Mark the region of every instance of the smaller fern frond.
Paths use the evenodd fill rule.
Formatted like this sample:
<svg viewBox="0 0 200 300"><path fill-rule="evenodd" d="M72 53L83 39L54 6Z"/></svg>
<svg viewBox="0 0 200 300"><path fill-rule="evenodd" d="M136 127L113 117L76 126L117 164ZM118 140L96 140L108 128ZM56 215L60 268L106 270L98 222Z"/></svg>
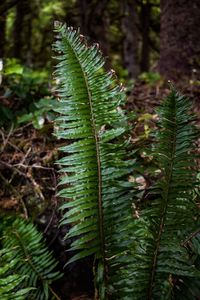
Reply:
<svg viewBox="0 0 200 300"><path fill-rule="evenodd" d="M190 111L191 105L188 99L178 93L173 89L161 106L159 110L160 120L160 127L157 138L157 142L154 153L159 167L162 171L162 176L152 189L154 193L154 199L141 211L139 219L134 222L133 250L132 255L132 274L125 271L121 271L123 278L129 278L129 288L122 286L122 290L125 290L127 294L127 299L135 300L142 299L156 300L159 299L172 299L178 280L193 279L200 277L200 272L191 261L189 253L182 243L191 232L196 230L195 225L194 218L196 207L192 194L193 190L196 186L196 177L194 147L194 142L196 138L196 133L192 123L193 117Z"/></svg>
<svg viewBox="0 0 200 300"><path fill-rule="evenodd" d="M39 300L50 300L53 294L55 298L55 294L50 286L53 282L61 277L61 273L55 270L57 263L45 245L43 241L42 234L38 232L33 224L26 221L18 217L11 225L6 227L3 233L2 243L4 252L10 253L7 255L5 260L10 269L11 274L19 274L21 279L21 286L24 287L35 288L31 290L28 295L28 299ZM13 263L16 259L17 263Z"/></svg>
<svg viewBox="0 0 200 300"><path fill-rule="evenodd" d="M18 300L25 300L26 297L31 290L33 288L23 288L21 287L24 280L25 280L26 276L22 276L18 273L14 274L12 273L12 269L16 267L20 260L16 259L12 259L11 261L7 262L9 259L14 254L11 252L7 250L9 249L2 249L0 252L0 299L3 300L9 300L13 299Z"/></svg>

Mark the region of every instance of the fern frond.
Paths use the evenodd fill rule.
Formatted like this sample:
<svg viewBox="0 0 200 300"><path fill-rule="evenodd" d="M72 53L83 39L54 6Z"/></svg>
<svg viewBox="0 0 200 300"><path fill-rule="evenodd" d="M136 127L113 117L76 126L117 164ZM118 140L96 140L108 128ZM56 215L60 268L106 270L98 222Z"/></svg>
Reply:
<svg viewBox="0 0 200 300"><path fill-rule="evenodd" d="M131 197L130 189L132 185L126 180L133 168L134 160L126 160L126 154L127 143L123 137L127 127L126 118L118 107L125 95L121 87L116 84L111 71L107 73L103 70L104 60L96 44L89 47L75 29L56 23L57 40L53 48L60 54L57 58L59 62L55 72L59 84L58 91L60 99L55 110L61 114L57 121L57 129L56 134L58 138L76 140L60 149L67 154L57 162L62 167L60 172L64 173L60 182L61 188L59 195L67 199L61 208L65 211L61 224L69 223L73 225L66 238L77 237L71 246L71 250L78 251L69 262L94 254L98 260L97 281L100 286L100 299L105 299L115 284L113 274L118 265L117 259L127 246L124 237L130 234L131 206Z"/></svg>
<svg viewBox="0 0 200 300"><path fill-rule="evenodd" d="M191 124L192 118L189 113L190 105L189 101L174 90L173 89L159 110L161 127L158 136L155 154L163 174L163 176L159 181L154 189L156 199L145 208L141 213L141 219L135 222L134 228L135 238L133 245L132 275L122 272L121 276L129 276L129 289L124 287L129 295L129 299L172 299L174 287L178 278L199 278L200 273L191 261L186 248L181 244L188 233L194 229L194 217L196 206L192 199L192 189L194 188L196 180L196 173L194 169L195 161L194 153L192 153L195 134L193 127Z"/></svg>
<svg viewBox="0 0 200 300"><path fill-rule="evenodd" d="M9 300L13 299L20 300L25 300L26 296L27 296L31 289L32 288L21 288L21 285L23 281L24 281L26 276L22 276L18 273L19 274L12 274L12 268L17 267L15 266L19 263L19 259L13 259L8 263L6 262L10 256L14 253L9 253L8 249L4 249L0 251L0 299L5 300Z"/></svg>
<svg viewBox="0 0 200 300"><path fill-rule="evenodd" d="M13 280L22 287L29 288L28 299L39 300L49 300L55 293L52 294L52 290L50 286L52 282L60 278L61 274L55 270L57 263L45 245L42 239L42 235L37 231L34 225L18 217L10 226L6 226L3 234L2 243L4 253L6 253L4 256L5 268L9 267L9 271L11 275L10 280ZM19 294L26 290L18 291Z"/></svg>

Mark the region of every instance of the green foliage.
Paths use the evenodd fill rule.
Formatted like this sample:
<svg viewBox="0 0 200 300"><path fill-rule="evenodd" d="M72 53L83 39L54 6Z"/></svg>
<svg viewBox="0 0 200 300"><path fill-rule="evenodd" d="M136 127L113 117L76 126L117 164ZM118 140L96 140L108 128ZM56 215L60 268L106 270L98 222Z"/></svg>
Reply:
<svg viewBox="0 0 200 300"><path fill-rule="evenodd" d="M2 290L0 287L0 297L2 300L11 299L24 299L23 296L28 293L27 299L42 300L54 299L55 294L50 286L54 281L61 277L61 274L55 270L57 263L48 250L43 241L42 236L31 223L26 221L21 218L17 218L12 222L7 222L3 231L2 244L2 249L0 253L0 272L5 278L0 280L0 286L2 283ZM15 290L17 297L15 298L11 298ZM4 287L6 281L9 285Z"/></svg>
<svg viewBox="0 0 200 300"><path fill-rule="evenodd" d="M161 79L161 77L159 73L155 72L143 72L143 73L139 75L139 79L143 81L149 85L152 86L156 85Z"/></svg>
<svg viewBox="0 0 200 300"><path fill-rule="evenodd" d="M4 250L0 250L0 298L3 300L9 300L13 299L20 300L24 300L28 293L30 292L31 288L21 288L21 283L25 280L26 276L22 276L18 273L12 274L12 269L16 267L19 262L19 259L11 259L9 258L13 256L13 251L9 251L8 249L2 249Z"/></svg>
<svg viewBox="0 0 200 300"><path fill-rule="evenodd" d="M15 59L13 58L11 59L7 59L6 62L5 67L3 71L3 74L6 75L20 74L21 75L23 74L24 70L23 66Z"/></svg>
<svg viewBox="0 0 200 300"><path fill-rule="evenodd" d="M195 134L191 124L192 116L188 115L190 104L188 100L173 90L161 107L159 112L160 116L160 128L154 155L163 174L161 178L151 191L156 199L141 211L141 218L135 222L134 234L135 238L132 265L133 269L132 274L136 275L131 277L129 291L131 299L172 299L177 278L181 277L182 283L189 278L199 278L200 274L199 270L194 266L186 249L182 243L193 230L195 231L195 223L193 218L195 214L196 205L192 198L192 192L195 186L196 178L196 173L194 169L194 153L192 153ZM191 297L185 299L196 299Z"/></svg>
<svg viewBox="0 0 200 300"><path fill-rule="evenodd" d="M155 199L139 207L135 201L134 206L138 213L132 214L131 209L131 195L130 191L133 187L126 177L133 171L134 161L127 159L127 148L128 144L123 136L127 127L125 117L117 107L120 103L123 93L115 84L110 73L105 73L102 69L104 62L95 44L89 48L77 31L60 24L56 24L57 40L53 48L60 54L57 58L59 62L55 72L59 85L58 89L60 100L55 110L61 115L57 120L56 136L63 139L72 139L76 141L61 148L66 155L57 162L61 167L62 178L60 182L61 188L59 195L67 199L62 207L64 214L61 224L73 224L66 238L76 237L71 246L71 250L78 251L68 263L92 254L94 254L97 266L96 277L100 299L164 299L181 299L180 294L185 290L184 299L193 299L200 294L199 285L192 292L188 282L199 279L200 273L197 263L197 258L199 251L199 242L196 237L192 239L193 246L186 247L184 241L199 228L194 220L196 205L193 193L196 183L195 157L193 152L196 133L191 123L193 119L189 112L191 107L189 101L173 89L159 110L160 122L156 145L153 155L161 174L161 178L151 189L151 196Z"/></svg>
<svg viewBox="0 0 200 300"><path fill-rule="evenodd" d="M60 182L61 189L59 195L70 200L65 202L62 207L65 212L61 224L73 224L66 238L77 237L71 246L71 250L79 251L71 259L69 263L86 256L94 254L97 261L96 281L99 286L99 299L107 299L110 292L115 293L116 286L121 279L115 276L116 269L123 267L123 259L120 258L127 247L128 239L131 235L131 194L132 184L127 181L127 177L133 169L134 160L127 160L127 150L128 145L123 136L127 129L126 117L118 106L124 97L124 92L121 87L116 85L112 72L106 73L103 69L104 62L97 44L90 47L86 45L84 39L77 31L60 24L56 24L57 40L53 48L60 54L57 58L59 62L55 72L59 84L58 91L60 99L55 110L61 114L57 119L57 126L56 137L64 139L72 139L77 141L60 149L66 154L57 163L62 166L61 171L63 175Z"/></svg>
<svg viewBox="0 0 200 300"><path fill-rule="evenodd" d="M35 71L31 69L21 65L16 59L7 59L3 71L3 79L2 84L3 92L3 96L8 104L9 105L0 104L0 126L6 126L11 123L20 124L26 122L33 122L34 127L39 129L43 126L45 118L53 119L54 117L51 107L51 101L52 97L49 90L48 85L48 73L44 71Z"/></svg>
<svg viewBox="0 0 200 300"><path fill-rule="evenodd" d="M41 99L37 102L34 103L32 107L32 112L25 114L22 115L17 118L17 124L21 124L31 122L33 123L34 128L39 129L43 128L43 127L45 123L45 119L47 119L49 121L53 121L55 118L55 113L53 112L53 108L55 103L55 99L52 98L54 97L48 97Z"/></svg>
<svg viewBox="0 0 200 300"><path fill-rule="evenodd" d="M45 71L36 71L24 66L20 64L18 60L13 58L11 59L6 59L5 64L3 71L3 84L5 87L5 95L6 97L10 96L14 96L18 99L24 100L26 101L25 106L29 102L30 104L34 98L35 94L45 95L50 93L47 88L48 80L48 73Z"/></svg>

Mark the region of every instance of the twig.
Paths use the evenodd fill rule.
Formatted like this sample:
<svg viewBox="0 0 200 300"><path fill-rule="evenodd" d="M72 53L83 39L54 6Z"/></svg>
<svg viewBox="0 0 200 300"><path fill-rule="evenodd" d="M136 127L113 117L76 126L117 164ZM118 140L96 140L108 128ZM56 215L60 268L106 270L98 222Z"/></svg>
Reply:
<svg viewBox="0 0 200 300"><path fill-rule="evenodd" d="M12 169L17 173L22 176L26 177L27 179L27 175L16 168L12 165L8 163L1 160L0 159L0 164L1 164L9 168L10 169Z"/></svg>
<svg viewBox="0 0 200 300"><path fill-rule="evenodd" d="M41 190L40 186L35 180L32 175L32 170L29 168L27 175L27 177L31 182L33 186L34 190L37 196L38 195L42 201L45 201L45 198Z"/></svg>
<svg viewBox="0 0 200 300"><path fill-rule="evenodd" d="M12 165L3 161L0 160L0 164L2 164L11 169L12 169L20 175L28 179L32 184L33 185L35 194L39 196L44 202L45 198L40 188L40 187L33 177L29 166L29 171L26 175L24 172L22 172L16 168ZM10 182L9 183L10 185Z"/></svg>
<svg viewBox="0 0 200 300"><path fill-rule="evenodd" d="M51 216L50 220L47 225L43 232L46 233L50 226L52 222L53 218L55 214L55 212L54 210Z"/></svg>
<svg viewBox="0 0 200 300"><path fill-rule="evenodd" d="M40 165L32 164L34 165L26 165L22 163L18 163L13 165L15 167L30 168L35 168L47 170L54 170L54 169L49 167L45 167Z"/></svg>
<svg viewBox="0 0 200 300"><path fill-rule="evenodd" d="M57 300L61 300L61 298L55 293L53 289L49 286L49 288L51 292Z"/></svg>
<svg viewBox="0 0 200 300"><path fill-rule="evenodd" d="M13 124L12 124L9 131L7 136L5 140L4 135L1 129L1 133L3 140L3 145L1 149L1 152L3 152L6 146L13 131Z"/></svg>
<svg viewBox="0 0 200 300"><path fill-rule="evenodd" d="M20 163L22 163L22 165L31 151L31 147L30 147L22 159Z"/></svg>
<svg viewBox="0 0 200 300"><path fill-rule="evenodd" d="M181 246L186 246L187 243L194 237L199 233L200 233L200 229L197 230L189 235L187 239L183 242L182 241Z"/></svg>

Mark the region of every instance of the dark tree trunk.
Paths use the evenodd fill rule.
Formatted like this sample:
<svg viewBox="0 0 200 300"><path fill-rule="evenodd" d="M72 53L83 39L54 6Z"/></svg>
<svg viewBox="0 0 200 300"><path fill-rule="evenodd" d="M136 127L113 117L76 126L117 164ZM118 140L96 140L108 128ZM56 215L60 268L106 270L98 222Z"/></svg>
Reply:
<svg viewBox="0 0 200 300"><path fill-rule="evenodd" d="M99 41L100 47L103 53L107 56L109 53L108 31L109 27L109 16L108 16L106 8L109 0L93 1L95 0L78 0L77 5L78 3L78 8L80 16L80 20L81 32L88 37L93 42Z"/></svg>
<svg viewBox="0 0 200 300"><path fill-rule="evenodd" d="M16 16L14 24L14 34L13 32L14 39L13 56L19 59L24 63L26 63L30 64L31 56L30 52L31 46L32 25L31 16L31 11L30 2L26 0L22 0L17 3L16 8Z"/></svg>
<svg viewBox="0 0 200 300"><path fill-rule="evenodd" d="M123 35L123 62L124 66L128 71L129 77L134 79L138 76L140 71L139 60L139 20L138 16L137 7L135 0L125 0L121 2L122 8L122 16L121 27Z"/></svg>
<svg viewBox="0 0 200 300"><path fill-rule="evenodd" d="M20 0L10 0L4 1L6 0L1 0L0 7L0 15L1 15L5 14L8 10L17 4Z"/></svg>
<svg viewBox="0 0 200 300"><path fill-rule="evenodd" d="M14 25L14 33L13 31L14 39L13 56L20 59L22 58L22 52L23 42L22 40L23 26L25 14L24 9L24 0L21 0L16 6L16 15Z"/></svg>
<svg viewBox="0 0 200 300"><path fill-rule="evenodd" d="M141 28L142 40L141 59L141 70L142 72L146 72L149 71L150 57L150 42L149 35L150 31L151 11L152 4L148 0L144 3L141 3L140 23Z"/></svg>
<svg viewBox="0 0 200 300"><path fill-rule="evenodd" d="M162 75L168 79L176 81L181 80L185 77L191 77L194 69L196 69L198 78L200 78L200 7L200 0L194 0L190 1L186 0L161 0L161 47L159 69Z"/></svg>
<svg viewBox="0 0 200 300"><path fill-rule="evenodd" d="M4 58L5 50L4 52L5 48L5 39L6 23L6 17L5 15L1 15L0 18L0 58Z"/></svg>

